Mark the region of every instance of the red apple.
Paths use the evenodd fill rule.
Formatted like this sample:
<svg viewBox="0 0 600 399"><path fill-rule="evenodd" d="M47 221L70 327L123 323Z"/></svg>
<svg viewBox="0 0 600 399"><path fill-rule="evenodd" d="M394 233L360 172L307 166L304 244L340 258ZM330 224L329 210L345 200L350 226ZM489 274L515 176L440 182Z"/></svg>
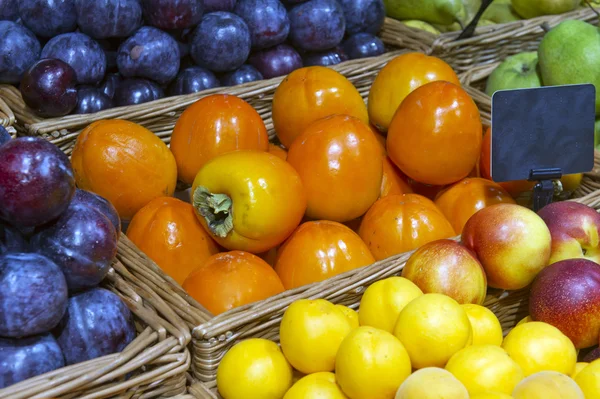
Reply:
<svg viewBox="0 0 600 399"><path fill-rule="evenodd" d="M481 263L487 276L489 286L496 288L508 290L514 290L523 288L530 284L539 272L548 265L551 247L551 235L544 221L534 212L527 208L514 204L497 204L485 208L474 214L467 222L462 233L462 242L466 247L474 252Z"/></svg>
<svg viewBox="0 0 600 399"><path fill-rule="evenodd" d="M600 264L584 259L568 259L552 264L539 273L531 288L529 307L530 314L533 320L545 322L556 327L572 340L576 348L586 348L598 344L600 331Z"/></svg>
<svg viewBox="0 0 600 399"><path fill-rule="evenodd" d="M566 259L579 258L585 258L600 264L600 214L590 207L579 203L569 201L552 203L541 209L537 214L544 220L550 231L552 239L552 247L550 260L550 264Z"/></svg>
<svg viewBox="0 0 600 399"><path fill-rule="evenodd" d="M442 239L425 244L411 255L402 272L402 276L410 280L425 293L440 293L451 297L461 304L483 304L487 289L487 280L482 266L473 253L459 243L446 239Z"/></svg>

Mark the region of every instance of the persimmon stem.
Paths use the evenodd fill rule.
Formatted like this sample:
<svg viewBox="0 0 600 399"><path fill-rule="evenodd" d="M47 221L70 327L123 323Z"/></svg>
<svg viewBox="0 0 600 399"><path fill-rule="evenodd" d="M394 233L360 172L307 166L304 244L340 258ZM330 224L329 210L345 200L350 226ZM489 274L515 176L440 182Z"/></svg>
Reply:
<svg viewBox="0 0 600 399"><path fill-rule="evenodd" d="M218 237L225 238L233 228L232 201L228 195L224 194L213 194L206 187L198 186L193 194L193 205L205 220L211 232Z"/></svg>

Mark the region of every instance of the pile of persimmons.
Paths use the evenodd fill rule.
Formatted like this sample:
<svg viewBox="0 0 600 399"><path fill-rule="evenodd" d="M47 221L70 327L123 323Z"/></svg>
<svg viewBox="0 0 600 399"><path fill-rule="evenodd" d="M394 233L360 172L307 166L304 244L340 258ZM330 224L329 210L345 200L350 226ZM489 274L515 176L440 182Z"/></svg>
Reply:
<svg viewBox="0 0 600 399"><path fill-rule="evenodd" d="M461 87L455 72L440 59L413 52L395 58L379 72L370 89L367 106L357 89L343 75L324 67L307 67L294 71L281 82L272 100L272 117L278 144L270 143L264 121L252 106L237 96L217 94L201 98L182 113L172 133L170 148L150 131L137 124L121 120L105 120L92 123L79 136L71 157L79 188L95 192L111 201L128 227L126 235L213 315L354 269L418 247L429 242L459 235L469 217L481 208L498 203L513 203L519 194L532 188L528 182L515 182L502 186L489 180L490 131L485 134L475 102ZM174 197L177 180L190 187L182 200ZM569 177L576 186L580 177Z"/></svg>

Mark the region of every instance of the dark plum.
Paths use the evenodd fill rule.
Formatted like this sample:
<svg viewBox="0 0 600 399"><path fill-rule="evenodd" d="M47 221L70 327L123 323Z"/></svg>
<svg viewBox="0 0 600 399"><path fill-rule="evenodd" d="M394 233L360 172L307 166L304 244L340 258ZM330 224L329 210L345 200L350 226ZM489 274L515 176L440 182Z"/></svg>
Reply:
<svg viewBox="0 0 600 399"><path fill-rule="evenodd" d="M221 79L221 83L225 86L233 86L264 79L261 73L255 68L251 65L245 64L239 68L235 71L224 74Z"/></svg>
<svg viewBox="0 0 600 399"><path fill-rule="evenodd" d="M35 248L37 252L47 257L59 265L65 276L70 293L97 286L105 277L116 254L117 244L117 235L113 224L99 209L77 202L72 202L67 210L62 214L58 220L39 229L30 240L32 248Z"/></svg>
<svg viewBox="0 0 600 399"><path fill-rule="evenodd" d="M100 211L110 220L115 229L118 237L121 231L121 221L117 211L109 201L102 197L92 192L80 189L76 189L75 194L72 200L72 204L80 204L92 207Z"/></svg>
<svg viewBox="0 0 600 399"><path fill-rule="evenodd" d="M4 20L11 21L15 21L19 18L18 11L18 0L0 0L0 21Z"/></svg>
<svg viewBox="0 0 600 399"><path fill-rule="evenodd" d="M196 66L189 67L180 71L175 80L170 86L167 93L172 96L175 95L180 95L194 93L220 86L220 83L216 76L208 69Z"/></svg>
<svg viewBox="0 0 600 399"><path fill-rule="evenodd" d="M233 10L236 4L236 0L204 0L203 2L204 8L204 12L207 13L219 11L224 11L229 12Z"/></svg>
<svg viewBox="0 0 600 399"><path fill-rule="evenodd" d="M71 66L75 71L78 84L96 84L102 80L106 71L106 56L100 45L95 40L82 33L74 32L59 35L49 40L42 50L41 55L42 58L53 58L62 60Z"/></svg>
<svg viewBox="0 0 600 399"><path fill-rule="evenodd" d="M113 73L107 75L99 87L103 93L113 100L116 91L122 80L121 76L117 73Z"/></svg>
<svg viewBox="0 0 600 399"><path fill-rule="evenodd" d="M50 38L62 33L73 32L77 26L77 19L75 9L74 0L21 0L19 3L19 14L25 26L37 35L46 38Z"/></svg>
<svg viewBox="0 0 600 399"><path fill-rule="evenodd" d="M198 24L203 14L203 0L142 0L143 11L146 22L151 25L163 29L180 29L192 27Z"/></svg>
<svg viewBox="0 0 600 399"><path fill-rule="evenodd" d="M113 100L105 94L104 94L100 88L83 86L78 89L77 96L77 105L74 111L74 114L84 114L93 113L108 109L113 107Z"/></svg>
<svg viewBox="0 0 600 399"><path fill-rule="evenodd" d="M385 51L385 47L381 39L369 33L358 33L349 37L343 44L344 50L350 59L357 59L377 56L383 54Z"/></svg>
<svg viewBox="0 0 600 399"><path fill-rule="evenodd" d="M374 34L379 32L384 23L385 15L384 0L337 0L340 4L343 10L346 22L346 31L349 35L362 32Z"/></svg>
<svg viewBox="0 0 600 399"><path fill-rule="evenodd" d="M39 59L41 46L35 35L25 27L12 21L0 21L0 83L17 84L26 70Z"/></svg>
<svg viewBox="0 0 600 399"><path fill-rule="evenodd" d="M55 146L44 139L35 137L23 137L12 140L0 147L0 205L0 218L16 227L32 227L44 224L57 218L67 209L75 191L75 181L73 171L68 157Z"/></svg>
<svg viewBox="0 0 600 399"><path fill-rule="evenodd" d="M192 37L191 42L190 54L197 64L216 72L227 72L238 68L247 60L251 47L251 41L249 29L245 22L238 16L234 14L226 12L215 12L204 15L200 23L195 30Z"/></svg>
<svg viewBox="0 0 600 399"><path fill-rule="evenodd" d="M9 141L10 139L11 141L11 136L5 128L4 126L0 125L0 146Z"/></svg>
<svg viewBox="0 0 600 399"><path fill-rule="evenodd" d="M588 352L583 356L581 361L584 362L590 363L600 358L600 348L596 347Z"/></svg>
<svg viewBox="0 0 600 399"><path fill-rule="evenodd" d="M20 86L20 91L24 101L36 114L45 117L56 117L65 115L72 111L77 104L77 99L76 78L75 71L66 63L57 59L42 59L33 64L23 75Z"/></svg>
<svg viewBox="0 0 600 399"><path fill-rule="evenodd" d="M303 62L304 66L330 66L338 64L345 61L349 59L349 58L342 48L338 46L332 49L318 52L311 52L303 54Z"/></svg>
<svg viewBox="0 0 600 399"><path fill-rule="evenodd" d="M257 52L251 55L249 59L250 64L256 68L262 75L266 79L289 74L293 71L304 66L300 54L292 47L286 44L282 44L271 48Z"/></svg>
<svg viewBox="0 0 600 399"><path fill-rule="evenodd" d="M164 92L162 88L150 80L138 78L130 78L122 81L117 88L114 98L115 104L118 106L134 105L156 100L164 97Z"/></svg>
<svg viewBox="0 0 600 399"><path fill-rule="evenodd" d="M176 40L168 34L156 28L146 26L141 28L133 35L121 44L118 52L117 61L119 72L125 77L140 77L154 80L161 84L166 84L175 78L179 69L180 61L179 47Z"/></svg>
<svg viewBox="0 0 600 399"><path fill-rule="evenodd" d="M67 365L73 364L122 351L135 337L136 333L132 315L129 309L117 295L103 288L96 288L75 295L70 298L67 311L56 333L58 343L62 350Z"/></svg>
<svg viewBox="0 0 600 399"><path fill-rule="evenodd" d="M12 338L17 338L45 333L57 326L66 311L68 296L67 285L65 277L58 266L47 257L34 253L11 253L0 256L0 309L4 309L0 314L0 336Z"/></svg>
<svg viewBox="0 0 600 399"><path fill-rule="evenodd" d="M142 25L142 8L140 0L75 0L75 4L77 15L77 22L80 29L84 33L96 39L118 37L128 37Z"/></svg>
<svg viewBox="0 0 600 399"><path fill-rule="evenodd" d="M285 7L279 0L238 0L233 12L241 17L246 23L250 32L252 49L262 49L274 46L282 43L286 40L290 28L290 24Z"/></svg>
<svg viewBox="0 0 600 399"><path fill-rule="evenodd" d="M0 381L0 389L7 387L30 378L50 372L60 368L64 367L65 363L62 351L54 337L50 333L38 336L20 339L8 339L0 338Z"/></svg>
<svg viewBox="0 0 600 399"><path fill-rule="evenodd" d="M336 0L310 0L292 8L289 13L290 23L290 39L295 46L303 50L310 51L318 51L330 49L338 45L343 40L345 29L345 20L342 8Z"/></svg>
<svg viewBox="0 0 600 399"><path fill-rule="evenodd" d="M19 231L8 225L0 222L0 256L8 253L26 252L28 245L27 243Z"/></svg>

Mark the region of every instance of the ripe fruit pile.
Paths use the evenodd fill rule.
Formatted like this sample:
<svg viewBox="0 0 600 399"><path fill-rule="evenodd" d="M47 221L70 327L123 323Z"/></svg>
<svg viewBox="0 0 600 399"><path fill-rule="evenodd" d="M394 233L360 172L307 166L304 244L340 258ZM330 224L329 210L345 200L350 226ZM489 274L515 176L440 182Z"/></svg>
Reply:
<svg viewBox="0 0 600 399"><path fill-rule="evenodd" d="M45 0L10 0L1 2L0 23L0 83L19 84L24 101L37 114L43 117L56 117L72 113L93 113L113 107L144 103L170 95L188 94L220 86L229 86L284 75L304 65L333 65L346 60L381 55L385 50L383 43L376 35L383 25L385 14L382 0L213 0L110 0L106 1L82 0L49 1Z"/></svg>
<svg viewBox="0 0 600 399"><path fill-rule="evenodd" d="M108 272L117 249L117 241L121 226L118 215L110 203L96 194L75 188L74 174L68 159L57 147L40 138L21 138L0 143L0 310L0 389L21 381L56 369L120 351L134 339L136 332L131 312L122 300L115 294L98 286Z"/></svg>

